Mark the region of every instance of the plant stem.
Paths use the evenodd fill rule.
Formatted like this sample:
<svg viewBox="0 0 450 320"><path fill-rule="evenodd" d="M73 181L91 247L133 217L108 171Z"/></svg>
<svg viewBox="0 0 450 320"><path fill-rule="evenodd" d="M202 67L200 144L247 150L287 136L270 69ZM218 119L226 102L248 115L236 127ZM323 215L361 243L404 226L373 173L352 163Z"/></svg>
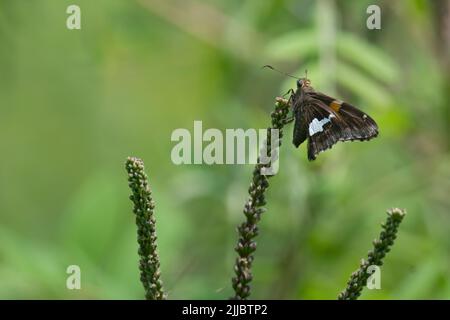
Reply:
<svg viewBox="0 0 450 320"><path fill-rule="evenodd" d="M370 276L369 267L374 265L381 267L383 263L383 259L390 250L394 242L400 224L407 212L398 208L394 208L387 211L388 216L386 222L382 226L382 231L378 239L373 240L374 250L369 251L367 260L362 259L359 269L353 272L347 284L347 288L338 295L338 300L356 300L360 295L362 290L366 285L367 281Z"/></svg>
<svg viewBox="0 0 450 320"><path fill-rule="evenodd" d="M133 211L136 215L137 237L139 248L138 253L140 257L139 270L140 268L140 279L146 292L146 300L161 300L166 299L163 288L163 284L160 278L160 263L157 251L156 221L153 212L155 205L151 196L151 192L144 169L144 164L141 159L133 157L129 157L126 162L126 169L128 173L128 178L129 186L132 192L130 199L134 203L134 207Z"/></svg>
<svg viewBox="0 0 450 320"><path fill-rule="evenodd" d="M238 254L235 264L234 269L236 275L232 280L232 285L236 295L231 299L246 299L251 295L250 283L252 280L252 273L251 269L254 258L253 253L255 252L257 244L253 239L258 235L258 229L257 225L260 220L262 214L266 209L262 207L266 204L264 193L269 185L268 181L269 175L263 175L262 171L271 167L277 154L279 146L281 145L282 132L289 110L289 105L287 100L280 98L276 98L275 110L271 114L272 125L267 131L267 139L264 147L260 152L260 156L253 172L253 178L248 191L250 196L244 206L244 213L246 220L238 228L239 238L235 250ZM278 130L278 139L273 139L272 134L272 130ZM272 158L270 162L260 160L266 155Z"/></svg>

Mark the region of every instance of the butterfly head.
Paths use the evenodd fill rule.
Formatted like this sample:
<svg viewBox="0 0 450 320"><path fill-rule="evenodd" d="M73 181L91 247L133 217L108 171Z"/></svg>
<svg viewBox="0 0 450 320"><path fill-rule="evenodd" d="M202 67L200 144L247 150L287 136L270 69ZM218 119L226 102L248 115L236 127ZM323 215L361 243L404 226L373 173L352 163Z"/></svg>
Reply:
<svg viewBox="0 0 450 320"><path fill-rule="evenodd" d="M311 83L309 79L305 78L303 78L298 80L297 81L297 87L298 89L303 88L301 89L308 88L309 88Z"/></svg>
<svg viewBox="0 0 450 320"><path fill-rule="evenodd" d="M311 87L310 85L311 83L307 76L307 70L305 70L305 77L297 80L297 88L300 89L310 88Z"/></svg>

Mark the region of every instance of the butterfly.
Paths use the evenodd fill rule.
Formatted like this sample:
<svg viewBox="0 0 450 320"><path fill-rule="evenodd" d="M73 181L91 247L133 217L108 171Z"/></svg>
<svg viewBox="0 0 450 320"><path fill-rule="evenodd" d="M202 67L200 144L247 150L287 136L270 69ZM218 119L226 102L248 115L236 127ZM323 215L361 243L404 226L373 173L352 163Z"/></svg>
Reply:
<svg viewBox="0 0 450 320"><path fill-rule="evenodd" d="M330 148L339 141L355 141L353 140L366 141L378 136L378 127L375 121L371 117L354 106L350 104L316 91L312 88L310 80L306 78L297 78L297 91L290 90L289 104L292 106L293 116L285 122L290 122L295 120L293 134L293 145L298 148L307 139L307 150L308 160L315 160L318 154ZM271 66L265 66L279 72ZM282 73L292 77L290 74Z"/></svg>
<svg viewBox="0 0 450 320"><path fill-rule="evenodd" d="M295 147L299 147L307 138L307 146L308 160L313 161L318 154L330 148L339 141L352 141L356 140L363 141L370 140L378 135L378 127L375 121L368 115L349 103L336 99L322 93L315 91L311 86L310 80L305 77L301 79L297 80L297 90L292 93L289 100L291 104L295 121L293 133L293 143Z"/></svg>

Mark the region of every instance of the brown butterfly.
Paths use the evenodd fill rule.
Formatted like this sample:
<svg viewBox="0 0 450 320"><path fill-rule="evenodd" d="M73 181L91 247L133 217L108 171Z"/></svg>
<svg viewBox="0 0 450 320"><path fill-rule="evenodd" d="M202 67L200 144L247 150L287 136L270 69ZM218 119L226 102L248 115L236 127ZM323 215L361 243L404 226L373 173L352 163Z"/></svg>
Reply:
<svg viewBox="0 0 450 320"><path fill-rule="evenodd" d="M351 141L356 140L363 141L372 139L378 135L378 127L375 121L369 116L352 105L316 91L311 86L310 79L304 78L300 78L293 77L297 79L297 89L295 92L291 89L291 95L289 99L293 112L293 117L286 122L295 121L293 133L293 144L297 147L308 138L308 159L312 160L316 159L317 154L330 148L339 141ZM270 66L265 66L277 71L279 71Z"/></svg>

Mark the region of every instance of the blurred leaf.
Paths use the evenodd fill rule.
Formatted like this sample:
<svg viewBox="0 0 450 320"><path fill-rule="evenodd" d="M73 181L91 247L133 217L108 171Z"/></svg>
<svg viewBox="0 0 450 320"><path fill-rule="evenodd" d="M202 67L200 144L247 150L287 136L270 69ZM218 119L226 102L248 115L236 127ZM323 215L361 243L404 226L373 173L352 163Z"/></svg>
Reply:
<svg viewBox="0 0 450 320"><path fill-rule="evenodd" d="M366 101L371 103L376 106L381 107L388 107L392 102L392 98L389 92L382 86L358 70L343 62L339 62L337 68L337 82L341 85Z"/></svg>
<svg viewBox="0 0 450 320"><path fill-rule="evenodd" d="M397 288L395 291L394 296L400 299L424 299L427 297L434 299L439 297L433 293L438 283L444 265L442 260L438 255L434 254L427 259L421 259L417 261L418 263L414 266L415 270L408 275L400 284L399 282Z"/></svg>
<svg viewBox="0 0 450 320"><path fill-rule="evenodd" d="M315 30L312 29L308 30L297 31L285 34L269 42L265 50L264 55L267 59L290 60L300 61L316 53L317 51L317 34Z"/></svg>
<svg viewBox="0 0 450 320"><path fill-rule="evenodd" d="M32 297L38 298L39 297L54 298L60 295L61 289L65 289L66 274L65 273L66 269L60 262L59 258L54 251L33 241L25 242L24 239L7 230L0 228L0 263L2 266L0 269L0 280L4 275L8 281L2 281L4 285L0 291L0 297L7 299L15 298L22 299L26 299ZM17 278L19 281L10 281ZM14 275L14 278L6 277L10 276Z"/></svg>
<svg viewBox="0 0 450 320"><path fill-rule="evenodd" d="M369 73L370 76L380 81L388 83L395 83L399 78L399 72L397 67L392 58L379 48L353 35L347 33L343 33L338 36L336 45L338 53L342 58Z"/></svg>
<svg viewBox="0 0 450 320"><path fill-rule="evenodd" d="M63 241L71 248L77 248L88 255L91 259L100 263L104 257L110 254L116 239L116 234L120 230L121 222L127 217L123 213L119 211L119 202L122 197L127 197L119 191L122 189L117 185L118 181L113 179L113 177L104 172L97 172L86 181L75 194L70 202L62 220L61 233ZM126 184L125 175L123 183Z"/></svg>

